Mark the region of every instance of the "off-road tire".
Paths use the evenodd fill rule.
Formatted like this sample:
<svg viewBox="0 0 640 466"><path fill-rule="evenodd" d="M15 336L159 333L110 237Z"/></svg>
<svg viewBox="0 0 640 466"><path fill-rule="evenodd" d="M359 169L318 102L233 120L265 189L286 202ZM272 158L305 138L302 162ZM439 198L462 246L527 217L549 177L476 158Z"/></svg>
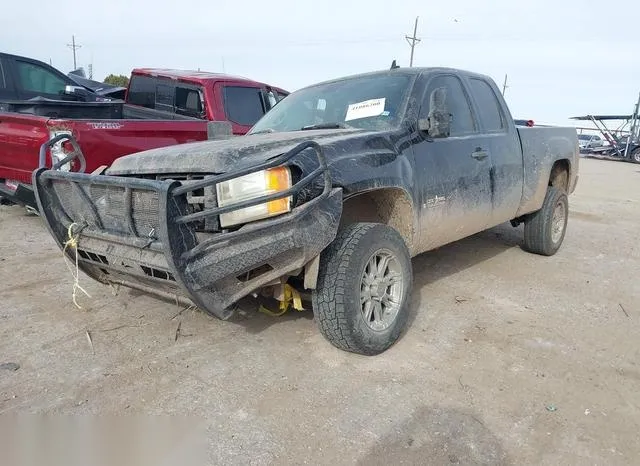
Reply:
<svg viewBox="0 0 640 466"><path fill-rule="evenodd" d="M549 186L546 195L542 208L538 211L528 216L525 221L524 232L524 248L528 251L532 253L548 256L554 255L560 247L565 236L569 213L568 198L566 193L562 190L553 186ZM554 214L559 205L564 209L564 217L561 224L562 230L558 238L557 230L554 235Z"/></svg>
<svg viewBox="0 0 640 466"><path fill-rule="evenodd" d="M636 163L640 164L640 147L632 151L630 155L630 161Z"/></svg>
<svg viewBox="0 0 640 466"><path fill-rule="evenodd" d="M312 296L314 314L322 334L335 346L343 350L365 355L373 355L381 353L390 347L397 341L407 323L412 282L412 271L410 255L403 239L397 231L383 224L369 223L356 223L344 228L322 254L317 285ZM375 330L366 323L361 298L365 268L371 259L383 250L394 256L396 268L402 276L402 283L394 290L402 290L397 313L384 330Z"/></svg>

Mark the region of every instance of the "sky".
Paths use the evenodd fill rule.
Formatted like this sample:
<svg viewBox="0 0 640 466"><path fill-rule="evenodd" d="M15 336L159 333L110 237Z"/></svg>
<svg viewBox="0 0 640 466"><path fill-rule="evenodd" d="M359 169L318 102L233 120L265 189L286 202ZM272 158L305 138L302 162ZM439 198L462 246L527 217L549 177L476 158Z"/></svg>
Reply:
<svg viewBox="0 0 640 466"><path fill-rule="evenodd" d="M415 17L419 16L417 36L422 40L415 48L414 66L449 66L490 75L501 88L506 73L509 81L505 96L514 118L532 119L540 123L577 125L567 118L585 114L631 113L640 91L640 21L640 3L636 0L601 1L587 0L445 0L353 0L310 2L291 0L219 2L212 0L114 0L96 3L103 8L93 8L93 2L73 0L61 2L0 0L0 12L18 7L29 14L28 20L5 22L0 30L0 50L46 61L65 73L73 69L73 54L68 46L73 34L81 47L77 51L78 67L93 64L94 78L101 80L110 73L128 75L133 67L153 67L206 70L241 75L291 90L332 78L388 68L394 58L400 66L409 66L410 48L404 36L412 34Z"/></svg>

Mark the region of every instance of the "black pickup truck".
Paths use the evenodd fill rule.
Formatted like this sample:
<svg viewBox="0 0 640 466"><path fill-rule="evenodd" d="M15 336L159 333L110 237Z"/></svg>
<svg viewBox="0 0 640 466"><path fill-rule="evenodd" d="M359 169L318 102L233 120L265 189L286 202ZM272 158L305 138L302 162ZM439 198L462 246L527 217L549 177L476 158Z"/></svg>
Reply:
<svg viewBox="0 0 640 466"><path fill-rule="evenodd" d="M543 255L554 255L564 239L568 216L568 196L575 188L578 176L578 140L574 128L517 127L495 83L485 76L458 70L438 68L401 68L344 78L307 87L281 101L255 125L247 136L227 140L192 143L147 151L118 159L105 172L88 174L39 169L32 175L39 206L49 229L61 248L70 237L76 239L79 266L86 274L103 283L121 284L173 300L184 298L221 319L229 318L238 299L260 292L283 300L293 294L310 297L321 332L338 348L364 354L378 354L393 345L406 323L412 283L411 257L508 221L524 224L524 249ZM67 247L67 252L74 260L77 252Z"/></svg>
<svg viewBox="0 0 640 466"><path fill-rule="evenodd" d="M4 53L0 53L0 101L26 101L37 97L49 99L86 102L105 101L110 100L89 87L80 83L80 78L69 77L51 66L38 60ZM92 81L84 80L86 84Z"/></svg>

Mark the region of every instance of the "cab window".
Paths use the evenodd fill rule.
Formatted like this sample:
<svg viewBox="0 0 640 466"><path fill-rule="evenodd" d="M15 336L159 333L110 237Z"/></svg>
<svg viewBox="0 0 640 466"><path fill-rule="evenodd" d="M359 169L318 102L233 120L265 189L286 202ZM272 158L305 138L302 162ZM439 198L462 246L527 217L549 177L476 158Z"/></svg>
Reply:
<svg viewBox="0 0 640 466"><path fill-rule="evenodd" d="M225 111L228 119L237 124L247 126L253 126L265 113L265 111L261 89L253 87L225 86L223 89L223 96Z"/></svg>
<svg viewBox="0 0 640 466"><path fill-rule="evenodd" d="M175 103L176 113L184 115L202 118L203 114L203 104L200 93L197 89L177 86L175 90Z"/></svg>
<svg viewBox="0 0 640 466"><path fill-rule="evenodd" d="M43 67L34 63L15 60L18 77L18 87L24 91L42 94L59 95L64 93L67 82L58 75Z"/></svg>
<svg viewBox="0 0 640 466"><path fill-rule="evenodd" d="M155 108L155 80L152 78L144 76L133 75L129 87L128 97L127 99L129 103L149 108Z"/></svg>
<svg viewBox="0 0 640 466"><path fill-rule="evenodd" d="M471 92L481 112L480 117L484 127L487 132L501 132L506 128L505 119L503 116L499 101L491 87L486 81L474 78L470 79Z"/></svg>
<svg viewBox="0 0 640 466"><path fill-rule="evenodd" d="M430 81L426 92L421 112L421 118L426 118L429 112L430 98L432 92L439 88L446 88L446 102L451 116L451 137L460 136L476 133L478 130L471 108L470 102L459 78L451 75L444 75L436 77Z"/></svg>

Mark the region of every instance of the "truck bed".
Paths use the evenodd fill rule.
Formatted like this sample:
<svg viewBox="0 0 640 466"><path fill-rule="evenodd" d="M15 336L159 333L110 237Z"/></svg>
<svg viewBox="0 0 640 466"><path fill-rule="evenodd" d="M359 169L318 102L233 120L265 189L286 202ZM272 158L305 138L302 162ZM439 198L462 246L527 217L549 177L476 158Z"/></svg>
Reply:
<svg viewBox="0 0 640 466"><path fill-rule="evenodd" d="M522 201L518 215L523 215L538 210L543 203L551 168L555 160L564 159L574 161L575 166L569 166L570 172L569 180L575 179L573 174L578 172L577 159L578 145L576 132L574 128L556 127L521 127L516 127L520 140L522 149L524 176ZM577 178L569 189L570 194L575 188Z"/></svg>
<svg viewBox="0 0 640 466"><path fill-rule="evenodd" d="M53 100L42 98L38 98L25 101L0 101L0 112L16 113L60 119L134 119L157 120L181 120L200 121L200 119L176 113L157 110L130 104L123 101L97 102L80 102Z"/></svg>
<svg viewBox="0 0 640 466"><path fill-rule="evenodd" d="M66 119L18 113L0 113L0 180L12 180L27 184L31 184L31 174L38 166L39 150L41 145L55 135L66 132L73 134L86 157L88 171L92 171L103 165L110 165L116 159L122 156L149 149L190 142L206 140L208 121L194 119L125 104L123 108L123 116L131 118L101 119ZM51 163L50 156L47 163ZM151 116L157 118L147 119Z"/></svg>

